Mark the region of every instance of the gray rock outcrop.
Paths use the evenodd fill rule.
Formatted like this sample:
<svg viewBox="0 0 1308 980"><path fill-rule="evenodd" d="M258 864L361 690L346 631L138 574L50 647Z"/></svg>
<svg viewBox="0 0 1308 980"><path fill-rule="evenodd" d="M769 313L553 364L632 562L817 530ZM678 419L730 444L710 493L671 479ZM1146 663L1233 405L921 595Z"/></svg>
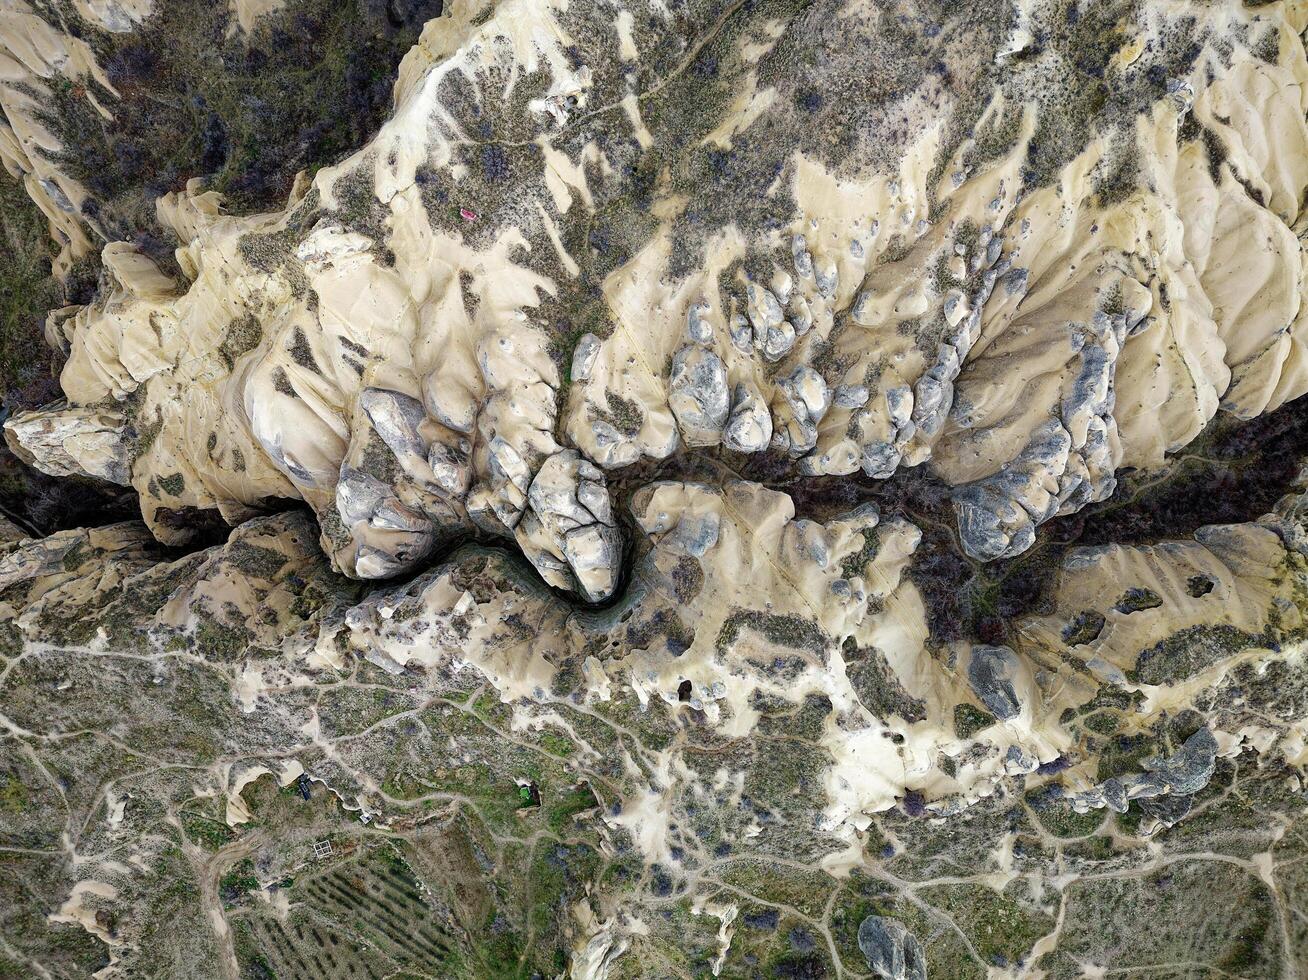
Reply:
<svg viewBox="0 0 1308 980"><path fill-rule="evenodd" d="M989 711L1002 721L1018 717L1023 707L1014 685L1020 668L1020 662L1015 652L1006 646L977 645L973 647L967 669L968 680L975 693Z"/></svg>
<svg viewBox="0 0 1308 980"><path fill-rule="evenodd" d="M591 602L602 601L613 594L619 579L622 550L621 534L615 525L604 473L573 450L565 450L548 458L532 480L527 496L527 507L515 530L515 537L523 551L549 584L561 589L578 592Z"/></svg>
<svg viewBox="0 0 1308 980"><path fill-rule="evenodd" d="M926 980L927 975L924 953L916 937L897 919L872 915L864 919L858 930L858 945L874 975L881 980Z"/></svg>
<svg viewBox="0 0 1308 980"><path fill-rule="evenodd" d="M728 419L729 401L726 369L721 359L715 353L699 346L690 345L680 349L673 359L669 384L669 405L687 445L698 447L716 445L721 441L723 427Z"/></svg>

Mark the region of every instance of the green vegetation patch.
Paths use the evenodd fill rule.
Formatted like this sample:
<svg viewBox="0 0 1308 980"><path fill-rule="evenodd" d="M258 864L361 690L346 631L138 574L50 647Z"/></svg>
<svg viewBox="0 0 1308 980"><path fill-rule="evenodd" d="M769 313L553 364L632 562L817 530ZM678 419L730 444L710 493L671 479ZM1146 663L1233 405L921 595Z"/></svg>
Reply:
<svg viewBox="0 0 1308 980"><path fill-rule="evenodd" d="M241 901L247 893L258 889L260 885L252 860L246 857L222 876L219 883L219 894L225 906L229 907Z"/></svg>
<svg viewBox="0 0 1308 980"><path fill-rule="evenodd" d="M390 111L392 82L400 60L416 42L423 22L441 13L441 0L419 0L401 5L311 0L293 0L259 19L250 35L236 28L228 5L204 0L176 0L157 6L147 22L127 33L111 34L67 11L77 35L87 38L120 98L91 81L86 87L55 85L46 121L65 149L56 154L72 176L84 183L99 203L96 218L111 238L142 240L157 234L152 205L156 195L181 189L188 178L206 174L235 210L270 210L284 203L295 173L333 163L365 143ZM114 113L107 123L89 103L91 93ZM147 241L150 251L166 252Z"/></svg>
<svg viewBox="0 0 1308 980"><path fill-rule="evenodd" d="M859 648L850 637L844 644L845 673L863 705L881 719L896 715L910 722L922 721L926 716L926 702L909 694L880 650L874 647Z"/></svg>
<svg viewBox="0 0 1308 980"><path fill-rule="evenodd" d="M825 903L836 883L830 876L822 872L800 870L793 867L762 860L745 859L732 862L721 869L718 875L720 881L769 904L789 905L807 917L821 918Z"/></svg>
<svg viewBox="0 0 1308 980"><path fill-rule="evenodd" d="M0 168L0 241L5 257L0 272L0 392L10 395L43 380L49 381L52 354L42 338L46 313L62 304L62 291L50 272L53 247L44 215L28 197L22 184Z"/></svg>
<svg viewBox="0 0 1308 980"><path fill-rule="evenodd" d="M394 715L414 709L416 702L406 694L391 690L345 686L324 689L318 697L318 713L324 737L333 738L361 733Z"/></svg>
<svg viewBox="0 0 1308 980"><path fill-rule="evenodd" d="M263 338L262 327L253 315L247 315L233 321L229 326L219 347L219 354L230 369L241 356L257 348Z"/></svg>
<svg viewBox="0 0 1308 980"><path fill-rule="evenodd" d="M980 884L955 884L925 888L918 892L920 897L946 914L956 923L988 963L1013 964L1023 962L1038 939L1052 931L1054 920L1043 912L1026 907L1007 895Z"/></svg>
<svg viewBox="0 0 1308 980"><path fill-rule="evenodd" d="M1227 863L1198 859L1171 865L1150 875L1113 877L1076 881L1067 886L1068 905L1058 950L1081 962L1111 963L1117 971L1142 973L1177 963L1207 964L1227 975L1246 977L1279 976L1282 946L1273 897L1262 881Z"/></svg>
<svg viewBox="0 0 1308 980"><path fill-rule="evenodd" d="M1062 637L1067 646L1076 646L1090 643L1097 639L1102 632L1106 622L1105 617L1100 613L1094 610L1086 610L1077 614L1062 631Z"/></svg>
<svg viewBox="0 0 1308 980"><path fill-rule="evenodd" d="M1126 590L1114 607L1116 611L1127 614L1159 607L1163 604L1161 598L1154 590L1147 588L1134 587Z"/></svg>
<svg viewBox="0 0 1308 980"><path fill-rule="evenodd" d="M252 635L246 627L229 625L215 619L205 619L196 627L194 635L197 652L206 659L229 663L242 659L251 645Z"/></svg>
<svg viewBox="0 0 1308 980"><path fill-rule="evenodd" d="M792 615L776 615L754 610L737 610L730 614L720 630L717 640L717 649L723 653L738 640L743 629L748 629L775 645L821 653L829 641L827 634L812 620Z"/></svg>
<svg viewBox="0 0 1308 980"><path fill-rule="evenodd" d="M996 723L996 718L989 713L968 703L961 703L955 706L953 715L956 734L961 738L968 738Z"/></svg>
<svg viewBox="0 0 1308 980"><path fill-rule="evenodd" d="M1127 675L1134 682L1156 685L1180 681L1215 665L1249 647L1266 645L1266 637L1248 633L1226 624L1195 626L1182 630L1138 654L1135 670Z"/></svg>
<svg viewBox="0 0 1308 980"><path fill-rule="evenodd" d="M252 544L245 541L234 541L227 547L225 557L240 570L252 576L272 581L289 560L286 555L274 549Z"/></svg>
<svg viewBox="0 0 1308 980"><path fill-rule="evenodd" d="M188 811L182 814L181 820L184 831L189 839L209 851L217 851L235 839L235 834L226 823L210 817Z"/></svg>

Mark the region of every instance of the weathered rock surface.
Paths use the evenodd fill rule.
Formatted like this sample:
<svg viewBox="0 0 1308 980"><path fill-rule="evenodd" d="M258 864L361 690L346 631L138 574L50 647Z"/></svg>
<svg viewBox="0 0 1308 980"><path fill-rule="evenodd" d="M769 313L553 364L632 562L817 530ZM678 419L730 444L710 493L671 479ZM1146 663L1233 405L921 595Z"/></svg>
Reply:
<svg viewBox="0 0 1308 980"><path fill-rule="evenodd" d="M1021 665L1014 651L1008 647L979 645L972 649L968 663L967 675L974 692L986 707L1001 721L1017 718L1022 709L1022 704L1014 684L1021 670Z"/></svg>
<svg viewBox="0 0 1308 980"><path fill-rule="evenodd" d="M549 458L538 470L527 493L528 507L514 534L524 553L548 583L566 590L575 590L591 602L603 601L614 593L620 576L623 547L620 533L616 527L603 472L570 449Z"/></svg>
<svg viewBox="0 0 1308 980"><path fill-rule="evenodd" d="M925 961L920 945L915 937L899 921L878 916L869 916L860 923L858 931L858 944L875 976L884 980L926 980L927 976Z"/></svg>
<svg viewBox="0 0 1308 980"><path fill-rule="evenodd" d="M1297 341L1303 261L1294 228L1308 173L1293 149L1308 139L1293 92L1307 71L1301 44L1264 31L1261 49L1205 47L1212 38L1254 37L1241 18L1263 16L1212 8L1201 19L1169 26L1190 60L1163 68L1156 53L1111 65L1141 124L1109 115L1077 145L1037 140L1041 118L1075 96L1042 80L1043 54L1008 73L956 146L941 148L929 120L964 110L950 93L914 97L941 102L902 133L898 168L852 162L839 194L828 190L839 162L806 145L796 158L767 138L733 151L763 171L774 156L790 197L774 203L743 174L721 188L725 199L765 202L731 240L722 224L651 228L621 266L605 266L606 332L584 332L564 354L533 311L567 302L559 276L587 276L574 255L547 262L600 192L610 201L632 192L618 168L563 180L588 152L567 143L563 102L621 87L621 65L598 47L599 16L560 15L587 44L577 65L550 60L556 95L502 106L484 123L493 130L527 126L550 145L551 163L515 168L512 194L536 214L511 226L503 209L435 211L417 179L421 159L458 173L454 122L433 123L415 146L395 150L420 119L453 120L462 104L434 81L450 71L482 72L476 52L513 33L508 12L477 24L451 21L441 69L425 87L406 73L394 123L342 165L322 171L280 214L231 219L201 187L161 202L160 217L182 239L182 291L126 246L111 246L115 293L65 319L58 338L71 352L63 378L69 419L109 398L139 400L135 439L103 429L103 442L148 444L91 467L118 480L128 466L148 523L169 534L149 488L179 473L186 489L161 507L216 507L236 520L270 497L304 497L329 529L323 543L348 575L413 568L447 535L438 529L423 546L365 539L335 510L335 484L366 455L402 505L439 529L468 525L511 537L536 468L568 445L607 470L721 443L751 454L764 442L805 475L891 477L901 466L927 463L953 486L966 548L983 561L1024 553L1042 522L1108 496L1120 466L1152 466L1194 437L1222 403L1246 417L1276 407L1308 385ZM716 132L786 133L811 126L770 100L749 114L723 103ZM69 452L18 419L10 429L29 457L55 472L69 470ZM980 39L972 56L1000 59L1007 14L977 20L958 13ZM1046 183L1034 182L1022 159L1049 150L1058 160ZM655 154L687 124L663 119L648 135ZM871 17L851 35L851 49L883 43ZM605 119L611 140L649 123ZM672 265L671 253L703 255L701 266ZM518 254L506 229L541 247ZM360 548L386 553L386 562L358 561ZM1053 15L1037 3L1026 31ZM1225 154L1217 165L1203 162L1217 139ZM746 81L751 61L727 68ZM982 134L1005 133L992 148Z"/></svg>
<svg viewBox="0 0 1308 980"><path fill-rule="evenodd" d="M540 976L935 976L1302 972L1304 767L1308 762L1308 484L1285 462L1304 452L1305 343L1306 13L1300 3L879 3L606 5L483 0L450 3L400 68L390 120L350 155L299 179L283 209L247 215L199 177L156 201L164 239L107 243L93 296L48 318L64 400L5 419L6 441L35 467L132 486L144 520L32 539L0 526L0 848L0 973L59 976ZM155 29L149 3L0 3L0 156L47 212L66 267L92 252L96 181L72 179L68 140L112 130L116 95L95 59L105 37ZM251 31L269 3L237 3L236 24ZM232 526L221 543L202 511Z"/></svg>
<svg viewBox="0 0 1308 980"><path fill-rule="evenodd" d="M721 439L721 430L727 419L730 398L725 367L718 355L697 346L688 346L680 349L673 358L669 383L668 405L678 422L684 441L691 447L715 446Z"/></svg>
<svg viewBox="0 0 1308 980"><path fill-rule="evenodd" d="M6 421L4 428L6 442L14 453L30 465L40 464L43 471L55 476L79 476L94 477L124 486L130 484L131 446L124 433L124 422L120 413L92 408L73 409L63 405L55 405L38 412L25 413L22 417Z"/></svg>

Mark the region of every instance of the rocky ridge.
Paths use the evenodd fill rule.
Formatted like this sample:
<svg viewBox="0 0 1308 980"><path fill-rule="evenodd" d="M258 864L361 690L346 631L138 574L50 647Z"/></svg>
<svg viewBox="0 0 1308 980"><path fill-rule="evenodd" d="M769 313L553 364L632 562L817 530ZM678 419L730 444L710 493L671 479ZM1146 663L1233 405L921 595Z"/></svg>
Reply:
<svg viewBox="0 0 1308 980"><path fill-rule="evenodd" d="M298 182L284 211L236 216L200 177L157 201L181 280L131 242L106 243L95 298L51 313L46 338L64 355L63 400L5 421L6 442L31 466L135 488L144 521L9 541L0 551L5 847L43 867L0 930L5 960L56 975L186 972L200 962L227 977L344 969L477 976L851 975L1052 975L1200 962L1237 975L1297 975L1304 946L1296 841L1303 809L1305 541L1302 476L1269 514L1164 540L1076 548L1050 534L1114 495L1123 472L1159 474L1222 413L1246 420L1281 409L1304 393L1305 12L1300 5L1019 3L1010 5L694 4L673 13L508 1L455 5L428 25L398 74L393 115L366 147ZM46 212L70 262L91 249L94 209L51 159L59 136L32 128L32 79L97 77L91 49L41 12L10 3L3 158ZM924 537L957 535L948 560L974 570L1048 560L1048 580L998 635L936 633ZM1219 930L1202 902L1180 897L1155 959L1116 941L1113 908L1145 908L1174 881L1248 897ZM891 484L930 477L944 489L955 523L883 505ZM106 31L131 32L148 7L92 6ZM867 80L866 64L888 54L886 78ZM232 528L212 544L206 511Z"/></svg>

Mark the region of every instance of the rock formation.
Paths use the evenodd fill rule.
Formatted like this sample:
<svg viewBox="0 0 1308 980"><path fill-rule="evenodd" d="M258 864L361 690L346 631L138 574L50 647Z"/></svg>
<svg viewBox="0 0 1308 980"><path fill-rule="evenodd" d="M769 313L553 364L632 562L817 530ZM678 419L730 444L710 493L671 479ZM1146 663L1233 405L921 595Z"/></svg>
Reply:
<svg viewBox="0 0 1308 980"><path fill-rule="evenodd" d="M62 358L62 400L7 417L4 438L18 458L48 474L131 486L143 518L0 545L1 844L23 855L61 855L12 907L55 912L0 920L0 963L47 975L339 975L538 976L1075 976L1179 968L1268 977L1306 970L1302 873L1308 493L1297 467L1308 458L1305 195L1308 190L1308 9L1298 2L688 3L652 6L495 0L449 4L399 66L391 115L364 146L296 181L283 209L243 214L198 171L153 203L177 268L149 241L104 241L94 198L72 175L76 129L40 107L42 90L115 91L95 57L107 34L134 36L162 23L151 3L0 3L0 156L49 218L62 274L95 256L99 282L90 300L49 312L45 337ZM232 32L296 11L288 4L234 3ZM78 935L77 964L41 951L56 926Z"/></svg>

